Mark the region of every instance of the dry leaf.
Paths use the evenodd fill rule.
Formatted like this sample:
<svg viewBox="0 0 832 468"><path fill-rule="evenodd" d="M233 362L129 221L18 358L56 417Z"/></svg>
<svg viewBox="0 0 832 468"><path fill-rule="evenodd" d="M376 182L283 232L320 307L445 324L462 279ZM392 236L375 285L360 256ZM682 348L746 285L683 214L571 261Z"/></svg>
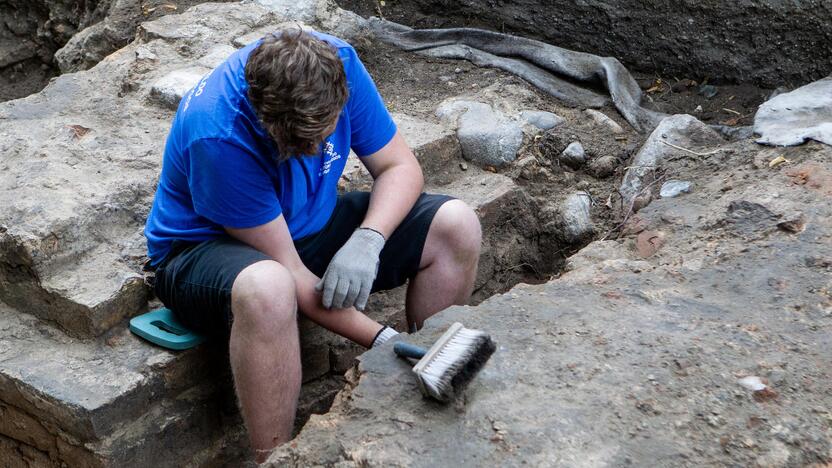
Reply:
<svg viewBox="0 0 832 468"><path fill-rule="evenodd" d="M626 236L631 235L637 234L647 229L648 225L647 221L640 216L635 215L630 218L626 222L622 229L622 235Z"/></svg>
<svg viewBox="0 0 832 468"><path fill-rule="evenodd" d="M73 136L77 139L81 138L88 133L92 129L84 127L80 125L75 124L66 126L72 131Z"/></svg>
<svg viewBox="0 0 832 468"><path fill-rule="evenodd" d="M769 163L769 167L772 168L779 166L781 164L786 163L790 163L791 161L787 159L783 156L782 155L772 159Z"/></svg>
<svg viewBox="0 0 832 468"><path fill-rule="evenodd" d="M778 392L774 390L769 387L764 388L753 392L753 397L755 401L760 402L764 402L769 401L775 399L779 396Z"/></svg>
<svg viewBox="0 0 832 468"><path fill-rule="evenodd" d="M806 220L804 214L798 214L798 215L790 219L781 222L777 224L778 228L785 231L792 233L799 233L805 230L806 224Z"/></svg>
<svg viewBox="0 0 832 468"><path fill-rule="evenodd" d="M742 116L736 116L720 122L721 125L732 126L736 126L739 122L741 120Z"/></svg>

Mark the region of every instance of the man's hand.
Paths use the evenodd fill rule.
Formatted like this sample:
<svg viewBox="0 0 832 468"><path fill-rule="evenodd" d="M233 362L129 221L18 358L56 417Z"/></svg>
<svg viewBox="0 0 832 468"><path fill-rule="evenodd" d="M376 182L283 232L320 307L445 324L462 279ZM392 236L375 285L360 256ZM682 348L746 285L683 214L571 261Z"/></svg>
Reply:
<svg viewBox="0 0 832 468"><path fill-rule="evenodd" d="M358 228L334 256L321 280L315 287L316 291L322 292L322 304L326 309L334 308L338 309L354 307L359 310L364 310L378 270L380 253L384 246L385 242L383 235L373 229L365 228Z"/></svg>

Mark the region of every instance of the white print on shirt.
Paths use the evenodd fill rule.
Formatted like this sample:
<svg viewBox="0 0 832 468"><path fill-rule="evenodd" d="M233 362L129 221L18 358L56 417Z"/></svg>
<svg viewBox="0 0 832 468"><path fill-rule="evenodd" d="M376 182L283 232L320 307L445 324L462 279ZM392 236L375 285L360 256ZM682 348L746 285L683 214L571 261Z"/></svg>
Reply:
<svg viewBox="0 0 832 468"><path fill-rule="evenodd" d="M213 72L213 69L211 72L207 73L193 89L192 89L187 98L184 106L182 111L187 111L188 108L193 97L197 97L201 95L207 83L208 78L210 77Z"/></svg>
<svg viewBox="0 0 832 468"><path fill-rule="evenodd" d="M330 172L332 163L342 158L340 154L334 150L334 145L329 141L327 141L323 149L322 153L323 159L321 168L318 174L318 177L322 177Z"/></svg>

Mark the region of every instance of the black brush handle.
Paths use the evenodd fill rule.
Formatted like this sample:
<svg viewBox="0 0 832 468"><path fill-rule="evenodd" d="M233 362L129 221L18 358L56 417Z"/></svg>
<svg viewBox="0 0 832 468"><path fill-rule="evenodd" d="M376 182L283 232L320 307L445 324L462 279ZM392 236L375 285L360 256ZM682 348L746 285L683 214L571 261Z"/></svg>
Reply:
<svg viewBox="0 0 832 468"><path fill-rule="evenodd" d="M394 344L394 352L399 356L405 358L420 359L427 353L426 349L404 342L399 341Z"/></svg>

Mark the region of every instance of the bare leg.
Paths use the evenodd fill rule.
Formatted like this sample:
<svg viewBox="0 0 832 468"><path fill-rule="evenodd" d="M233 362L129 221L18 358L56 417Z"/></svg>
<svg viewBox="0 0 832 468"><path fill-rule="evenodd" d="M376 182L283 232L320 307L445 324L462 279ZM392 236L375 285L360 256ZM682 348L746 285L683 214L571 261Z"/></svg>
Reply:
<svg viewBox="0 0 832 468"><path fill-rule="evenodd" d="M468 205L458 199L444 203L437 212L431 224L421 259L420 270L408 288L406 305L408 324L420 329L425 319L451 305L467 303L473 290L477 269L482 239L481 229L478 217Z"/></svg>
<svg viewBox="0 0 832 468"><path fill-rule="evenodd" d="M260 261L244 269L236 279L232 289L232 308L234 319L230 339L230 358L237 395L246 427L258 462L264 461L273 447L290 440L301 381L301 371L296 312L295 284L289 271L275 261Z"/></svg>

